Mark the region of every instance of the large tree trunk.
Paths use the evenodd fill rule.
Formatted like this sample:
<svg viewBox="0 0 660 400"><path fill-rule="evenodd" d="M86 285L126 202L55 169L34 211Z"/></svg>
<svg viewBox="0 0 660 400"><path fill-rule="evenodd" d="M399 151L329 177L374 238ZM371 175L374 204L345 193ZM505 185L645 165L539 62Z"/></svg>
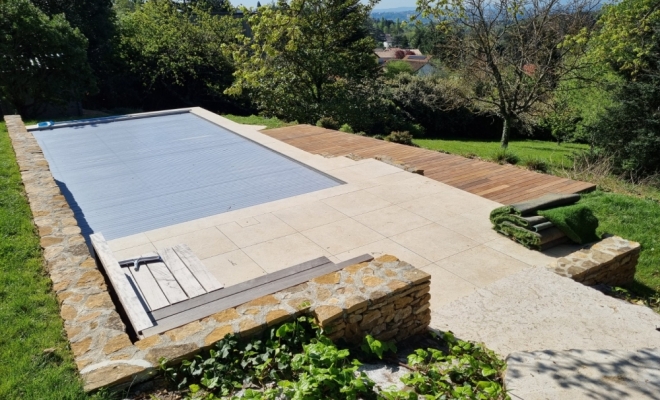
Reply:
<svg viewBox="0 0 660 400"><path fill-rule="evenodd" d="M512 122L512 118L509 116L504 116L503 120L503 128L501 140L501 146L504 150L508 147L510 131Z"/></svg>

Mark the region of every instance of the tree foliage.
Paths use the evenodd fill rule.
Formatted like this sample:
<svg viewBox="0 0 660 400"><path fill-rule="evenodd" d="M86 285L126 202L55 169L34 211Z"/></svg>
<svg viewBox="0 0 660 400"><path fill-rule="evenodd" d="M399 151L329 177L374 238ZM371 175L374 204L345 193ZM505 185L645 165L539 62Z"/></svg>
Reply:
<svg viewBox="0 0 660 400"><path fill-rule="evenodd" d="M86 56L87 40L78 29L72 28L63 15L48 16L28 0L5 0L0 3L0 95L12 110L4 110L11 113L15 110L24 115L31 115L39 111L41 107L47 104L63 103L73 100L80 100L84 93L94 88L94 81Z"/></svg>
<svg viewBox="0 0 660 400"><path fill-rule="evenodd" d="M652 63L657 55L660 37L660 0L624 0L619 3L605 6L602 14L598 22L598 29L597 33L590 42L591 50L590 56L594 59L608 63L614 70L633 76L648 68L653 68Z"/></svg>
<svg viewBox="0 0 660 400"><path fill-rule="evenodd" d="M247 21L252 35L242 35L238 46L228 46L227 50L232 56L236 68L235 81L227 93L237 95L247 91L260 109L267 114L301 122L312 123L325 116L331 116L342 123L348 123L356 129L361 130L359 120L365 111L361 100L368 101L378 69L373 50L375 44L365 24L372 7L357 0L281 0L274 6L263 6L248 16Z"/></svg>
<svg viewBox="0 0 660 400"><path fill-rule="evenodd" d="M197 4L188 4L183 7L178 3L168 0L152 0L141 5L133 12L122 15L120 22L120 36L119 53L131 73L138 77L144 88L145 95L152 94L160 91L166 93L181 105L196 105L210 97L218 99L231 83L233 70L230 63L225 57L222 50L222 45L232 41L241 30L240 21L228 16L215 16Z"/></svg>
<svg viewBox="0 0 660 400"><path fill-rule="evenodd" d="M599 120L588 128L594 146L599 153L611 159L619 172L635 178L660 172L660 89L660 36L660 1L640 0L625 0L617 4L606 7L599 22L599 29L590 42L591 48L589 58L596 61L609 68L609 74L617 76L619 83L612 91L612 100Z"/></svg>
<svg viewBox="0 0 660 400"><path fill-rule="evenodd" d="M575 69L584 68L584 63L578 63L578 56L584 49L584 42L573 42L569 45L564 45L566 35L576 34L594 23L591 13L598 0L495 0L419 0L418 5L424 16L435 16L441 21L439 26L450 33L449 39L443 44L444 54L451 55L451 59L443 60L463 86L469 89L462 100L476 111L494 114L503 120L503 127L501 143L503 148L508 145L510 131L513 126L523 128L532 126L547 109L553 98L553 91L561 79L574 76Z"/></svg>
<svg viewBox="0 0 660 400"><path fill-rule="evenodd" d="M103 73L103 65L112 54L112 43L115 33L115 16L112 6L112 0L31 0L31 2L48 15L51 16L63 14L72 27L78 28L88 41L88 59L92 68L97 74L97 78L103 78L98 74Z"/></svg>
<svg viewBox="0 0 660 400"><path fill-rule="evenodd" d="M614 98L616 102L613 106L609 107L600 120L592 127L594 146L606 156L610 157L618 171L633 179L660 172L660 75L651 75L624 85L616 94Z"/></svg>

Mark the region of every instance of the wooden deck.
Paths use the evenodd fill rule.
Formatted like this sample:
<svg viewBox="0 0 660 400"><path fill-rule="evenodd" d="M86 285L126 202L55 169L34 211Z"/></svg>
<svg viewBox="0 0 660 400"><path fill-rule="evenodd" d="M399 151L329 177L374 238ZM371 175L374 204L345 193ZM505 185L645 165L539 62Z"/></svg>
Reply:
<svg viewBox="0 0 660 400"><path fill-rule="evenodd" d="M424 176L497 202L504 204L510 204L535 198L550 193L577 193L586 192L596 189L594 184L534 172L510 165L501 165L442 153L435 151L398 144L308 125L299 125L261 131L265 134L311 153L335 156L342 156L350 154L363 158L388 157L395 161L424 171Z"/></svg>

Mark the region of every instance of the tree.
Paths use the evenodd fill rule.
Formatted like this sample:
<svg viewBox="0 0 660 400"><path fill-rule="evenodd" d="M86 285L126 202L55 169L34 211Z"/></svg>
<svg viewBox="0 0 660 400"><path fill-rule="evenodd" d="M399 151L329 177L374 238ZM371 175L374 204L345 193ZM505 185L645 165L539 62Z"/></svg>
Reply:
<svg viewBox="0 0 660 400"><path fill-rule="evenodd" d="M402 60L395 60L387 63L385 67L385 75L389 78L393 77L400 74L413 74L413 70L411 65L407 62Z"/></svg>
<svg viewBox="0 0 660 400"><path fill-rule="evenodd" d="M363 105L356 101L362 91L378 75L378 66L373 51L375 44L368 31L366 22L373 4L364 5L358 0L280 0L276 7L264 5L246 18L253 35L242 35L239 45L226 48L233 58L236 68L234 84L226 92L235 95L247 91L260 109L267 114L301 122L312 123L325 116L332 117L359 130L359 116Z"/></svg>
<svg viewBox="0 0 660 400"><path fill-rule="evenodd" d="M494 114L503 121L501 144L502 148L507 148L512 127L529 128L544 114L553 101L553 91L559 82L565 79L579 79L578 70L589 66L578 60L586 48L585 41L566 41L568 35L576 35L584 29L589 29L594 23L593 11L599 0L419 0L418 5L424 16L435 16L440 21L438 26L448 31L450 35L442 45L444 54L451 58L442 60L466 89L459 105L468 105L477 112Z"/></svg>
<svg viewBox="0 0 660 400"><path fill-rule="evenodd" d="M628 77L632 77L648 68L655 68L652 64L658 53L660 34L660 0L624 0L617 4L605 6L601 16L598 21L598 31L589 43L591 50L589 56L594 60L607 63L614 70Z"/></svg>
<svg viewBox="0 0 660 400"><path fill-rule="evenodd" d="M660 63L660 0L624 0L617 4L606 7L598 23L599 29L590 42L589 58L609 66L622 82L614 89L613 103L602 113L599 121L588 127L596 150L611 160L618 171L633 179L655 174L660 172Z"/></svg>
<svg viewBox="0 0 660 400"><path fill-rule="evenodd" d="M86 56L87 40L78 29L72 28L62 15L56 15L50 18L28 0L3 0L0 4L0 95L10 107L23 115L33 115L39 112L41 107L47 104L65 103L72 100L80 100L85 92L94 88L94 82Z"/></svg>
<svg viewBox="0 0 660 400"><path fill-rule="evenodd" d="M187 106L198 105L205 101L227 101L221 99L223 91L231 84L233 69L223 53L222 46L235 38L241 30L240 21L230 16L215 16L195 4L190 4L182 9L178 7L182 4L167 0L151 0L138 7L134 12L123 15L120 21L120 36L119 53L132 73L138 76L143 85L145 95L162 92L175 101L169 101L165 106Z"/></svg>
<svg viewBox="0 0 660 400"><path fill-rule="evenodd" d="M103 65L110 56L112 49L112 43L115 33L115 17L112 0L31 0L34 5L50 16L63 14L72 27L78 28L88 41L88 59L92 68L97 74L97 78L101 78Z"/></svg>

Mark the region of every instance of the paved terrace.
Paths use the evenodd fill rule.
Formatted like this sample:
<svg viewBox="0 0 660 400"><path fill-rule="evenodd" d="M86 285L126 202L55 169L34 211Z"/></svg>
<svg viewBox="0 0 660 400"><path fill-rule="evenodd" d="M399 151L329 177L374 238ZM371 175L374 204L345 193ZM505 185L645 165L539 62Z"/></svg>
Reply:
<svg viewBox="0 0 660 400"><path fill-rule="evenodd" d="M501 165L442 153L435 151L398 144L308 125L298 125L288 127L262 131L267 135L311 153L336 156L343 156L351 154L364 158L383 156L390 157L394 160L424 171L424 175L432 179L502 204L510 204L539 197L548 193L579 193L594 190L596 185L588 183L533 172L509 165Z"/></svg>
<svg viewBox="0 0 660 400"><path fill-rule="evenodd" d="M563 246L545 254L529 250L494 232L488 218L490 211L501 204L429 178L408 172L386 163L369 158L356 161L345 157L325 157L310 153L259 132L253 127L237 124L207 111L199 109L193 112L256 142L341 180L347 184L254 206L111 240L109 244L118 259L128 259L181 243L188 245L220 282L228 286L322 256L339 262L367 253L374 255L392 254L431 274L432 294L431 305L434 309L531 266L545 266L557 256L572 251L571 246ZM343 136L363 139L358 136L339 134ZM419 150L405 145L401 148Z"/></svg>

